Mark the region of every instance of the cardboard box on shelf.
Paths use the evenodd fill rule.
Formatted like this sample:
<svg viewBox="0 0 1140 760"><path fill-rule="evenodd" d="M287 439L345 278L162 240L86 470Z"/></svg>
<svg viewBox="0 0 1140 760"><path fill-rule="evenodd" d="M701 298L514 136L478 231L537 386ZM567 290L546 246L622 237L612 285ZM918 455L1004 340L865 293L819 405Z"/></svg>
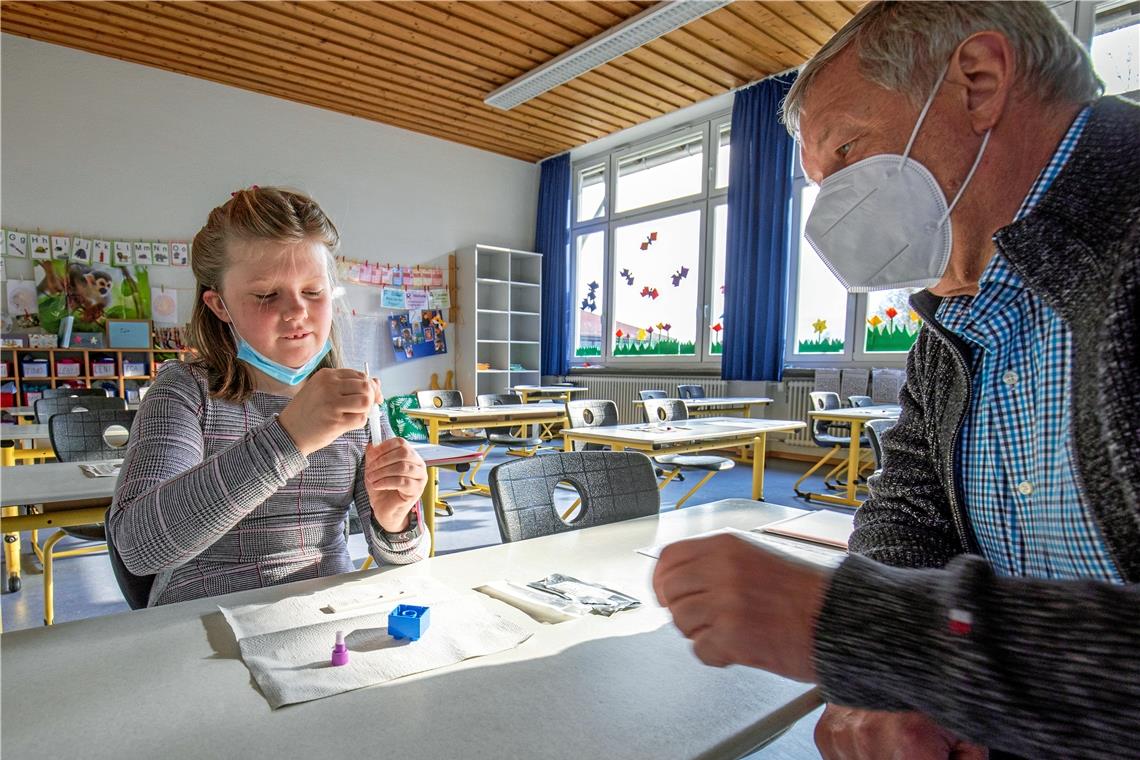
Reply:
<svg viewBox="0 0 1140 760"><path fill-rule="evenodd" d="M115 359L107 358L97 359L92 361L92 375L96 377L113 377L116 373Z"/></svg>
<svg viewBox="0 0 1140 760"><path fill-rule="evenodd" d="M56 362L56 373L58 377L78 377L81 373L81 363L73 359L61 359Z"/></svg>
<svg viewBox="0 0 1140 760"><path fill-rule="evenodd" d="M24 359L22 363L22 376L29 378L46 378L49 374L49 363L47 359Z"/></svg>

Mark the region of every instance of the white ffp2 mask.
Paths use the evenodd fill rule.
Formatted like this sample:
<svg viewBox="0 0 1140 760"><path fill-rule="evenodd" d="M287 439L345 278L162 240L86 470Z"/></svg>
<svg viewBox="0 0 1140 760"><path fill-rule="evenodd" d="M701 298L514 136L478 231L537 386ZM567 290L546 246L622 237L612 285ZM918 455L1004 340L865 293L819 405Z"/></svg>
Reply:
<svg viewBox="0 0 1140 760"><path fill-rule="evenodd" d="M953 243L950 215L981 161L991 132L987 130L974 162L950 205L930 170L909 156L916 137L947 71L944 67L915 124L903 154L882 154L866 158L824 179L805 227L805 238L845 288L852 293L908 287L928 287L938 282L946 271Z"/></svg>

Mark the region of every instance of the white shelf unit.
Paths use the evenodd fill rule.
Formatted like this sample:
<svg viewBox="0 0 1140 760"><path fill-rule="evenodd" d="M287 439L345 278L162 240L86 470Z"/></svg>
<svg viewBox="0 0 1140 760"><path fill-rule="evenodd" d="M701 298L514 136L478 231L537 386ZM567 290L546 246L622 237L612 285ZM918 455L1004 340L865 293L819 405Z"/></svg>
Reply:
<svg viewBox="0 0 1140 760"><path fill-rule="evenodd" d="M541 298L541 254L480 244L456 250L458 312L456 321L457 339L455 346L457 386L462 393L465 403L474 405L479 394L504 393L509 387L520 384L540 384ZM491 370L479 370L476 365L481 362L490 362ZM522 370L511 370L512 365L522 366Z"/></svg>

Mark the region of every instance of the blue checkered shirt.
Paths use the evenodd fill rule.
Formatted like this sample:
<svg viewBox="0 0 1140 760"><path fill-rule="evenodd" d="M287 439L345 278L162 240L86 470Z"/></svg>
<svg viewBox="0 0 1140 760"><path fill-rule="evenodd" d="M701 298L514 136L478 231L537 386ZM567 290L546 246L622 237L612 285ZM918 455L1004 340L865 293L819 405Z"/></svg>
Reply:
<svg viewBox="0 0 1140 760"><path fill-rule="evenodd" d="M974 348L972 401L962 428L958 451L966 511L983 555L999 574L1056 579L1091 578L1123 583L1094 518L1088 508L1076 478L1071 429L1071 331L1062 319L1027 288L999 250L980 278L978 295L947 298L937 313L942 324L962 337ZM1092 111L1088 106L1080 112L1022 204L1015 218L1020 220L1034 208L1067 161Z"/></svg>

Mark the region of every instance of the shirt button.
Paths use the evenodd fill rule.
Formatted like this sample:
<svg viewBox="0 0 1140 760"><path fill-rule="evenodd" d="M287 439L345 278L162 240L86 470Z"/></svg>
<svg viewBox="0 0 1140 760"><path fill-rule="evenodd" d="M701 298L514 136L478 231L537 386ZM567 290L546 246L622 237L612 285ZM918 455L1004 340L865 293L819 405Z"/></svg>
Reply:
<svg viewBox="0 0 1140 760"><path fill-rule="evenodd" d="M1028 496L1032 494L1034 490L1034 487L1032 483L1028 481L1022 481L1017 485L1017 489L1019 493L1025 496Z"/></svg>
<svg viewBox="0 0 1140 760"><path fill-rule="evenodd" d="M1005 372L1002 377L1002 381L1007 385L1011 387L1016 385L1019 380L1019 375L1014 371L1010 370Z"/></svg>

